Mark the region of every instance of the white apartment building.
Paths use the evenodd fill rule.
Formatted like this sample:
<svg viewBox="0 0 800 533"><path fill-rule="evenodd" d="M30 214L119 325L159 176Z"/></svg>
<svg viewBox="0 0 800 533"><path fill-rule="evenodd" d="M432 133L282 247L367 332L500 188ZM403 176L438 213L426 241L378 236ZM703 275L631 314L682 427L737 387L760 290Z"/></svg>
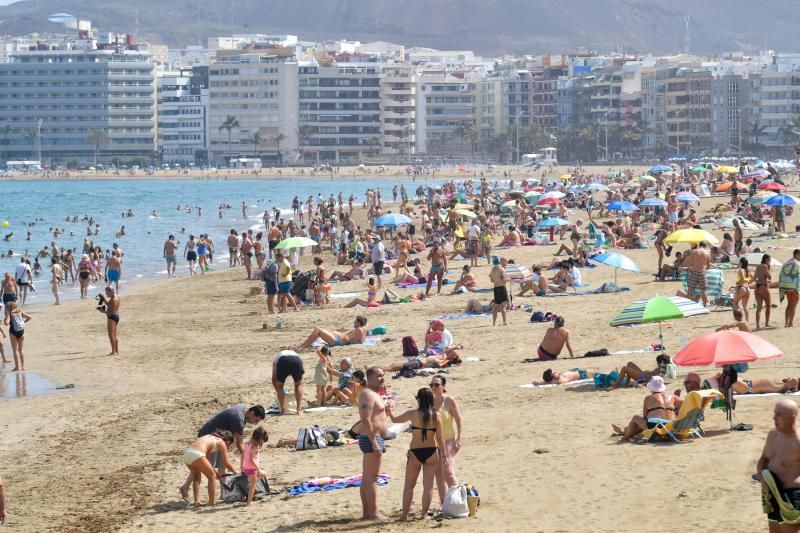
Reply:
<svg viewBox="0 0 800 533"><path fill-rule="evenodd" d="M382 153L386 155L397 155L401 156L414 154L416 150L416 92L417 88L416 75L411 65L407 63L390 63L382 65L381 87Z"/></svg>
<svg viewBox="0 0 800 533"><path fill-rule="evenodd" d="M300 150L304 161L315 162L358 163L380 155L382 138L381 129L381 65L377 63L331 63L320 64L314 60L300 64L299 86L299 114Z"/></svg>
<svg viewBox="0 0 800 533"><path fill-rule="evenodd" d="M751 137L756 133L753 129L753 124L757 124L758 128L763 128L763 132L759 132L759 143L769 147L792 146L800 141L800 137L793 133L791 124L794 118L800 114L800 65L785 64L773 66L752 79L752 98L748 115L753 115L749 125L744 125Z"/></svg>
<svg viewBox="0 0 800 533"><path fill-rule="evenodd" d="M157 80L158 122L158 150L163 163L196 164L202 165L208 163L208 139L209 135L208 106L209 102L208 77L208 67L197 67L159 73Z"/></svg>
<svg viewBox="0 0 800 533"><path fill-rule="evenodd" d="M238 156L259 157L267 163L284 161L296 154L298 146L298 65L292 49L251 49L219 52L216 60L209 68L209 157L212 162L223 162Z"/></svg>
<svg viewBox="0 0 800 533"><path fill-rule="evenodd" d="M417 77L417 125L416 130L417 152L429 154L450 154L460 152L465 153L470 151L470 142L462 137L463 128L476 128L479 85L479 80L471 78L468 73L457 76L453 74L432 74L422 73Z"/></svg>

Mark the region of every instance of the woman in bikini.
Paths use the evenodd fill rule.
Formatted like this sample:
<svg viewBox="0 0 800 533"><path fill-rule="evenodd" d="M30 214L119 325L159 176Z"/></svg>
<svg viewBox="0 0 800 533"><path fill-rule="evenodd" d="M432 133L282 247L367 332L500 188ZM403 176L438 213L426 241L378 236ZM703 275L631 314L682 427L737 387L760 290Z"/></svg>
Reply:
<svg viewBox="0 0 800 533"><path fill-rule="evenodd" d="M750 290L749 285L752 279L747 259L744 257L740 257L739 266L737 273L737 279L733 302L733 308L743 310L745 317L745 321L749 322L749 314L748 307L750 295Z"/></svg>
<svg viewBox="0 0 800 533"><path fill-rule="evenodd" d="M358 305L365 307L379 307L380 305L377 301L377 288L375 284L375 277L369 277L366 284L367 290L367 300L357 297L352 300L343 306L345 308L352 308Z"/></svg>
<svg viewBox="0 0 800 533"><path fill-rule="evenodd" d="M213 506L216 502L216 488L217 472L209 459L212 453L220 453L222 464L226 470L236 473L235 469L228 459L227 451L234 441L232 433L228 431L217 431L212 434L197 438L183 453L182 460L189 470L192 477L192 482L194 505L200 506L199 493L201 479L204 475L208 481L208 505Z"/></svg>
<svg viewBox="0 0 800 533"><path fill-rule="evenodd" d="M91 281L90 277L94 277L96 272L88 254L84 254L78 265L78 274L80 286L81 299L87 298L88 290Z"/></svg>
<svg viewBox="0 0 800 533"><path fill-rule="evenodd" d="M674 396L665 394L666 386L661 376L653 376L648 383L647 387L650 393L644 400L643 405L642 416L635 415L624 430L620 425L612 424L615 435L619 435L626 441L637 435L645 430L654 428L655 424L650 422L649 419L656 418L670 420L675 419L675 401Z"/></svg>
<svg viewBox="0 0 800 533"><path fill-rule="evenodd" d="M440 461L447 465L448 459L443 434L442 420L434 408L434 397L430 388L420 388L417 394L417 408L396 416L392 412L393 401L388 401L386 405L386 415L395 423L411 422L412 435L407 458L403 495L401 520L408 520L414 490L421 470L423 477L423 489L421 511L421 518L425 519L431 504L436 471Z"/></svg>
<svg viewBox="0 0 800 533"><path fill-rule="evenodd" d="M760 329L760 318L763 307L765 310L765 320L764 327L769 327L769 322L771 311L771 296L769 291L769 287L771 280L770 268L771 256L768 254L764 254L760 263L756 268L754 273L756 310L756 329Z"/></svg>
<svg viewBox="0 0 800 533"><path fill-rule="evenodd" d="M411 243L405 237L401 232L397 237L396 246L398 256L395 263L395 267L397 274L395 281L397 281L401 276L401 269L405 270L405 274L409 274L408 263Z"/></svg>

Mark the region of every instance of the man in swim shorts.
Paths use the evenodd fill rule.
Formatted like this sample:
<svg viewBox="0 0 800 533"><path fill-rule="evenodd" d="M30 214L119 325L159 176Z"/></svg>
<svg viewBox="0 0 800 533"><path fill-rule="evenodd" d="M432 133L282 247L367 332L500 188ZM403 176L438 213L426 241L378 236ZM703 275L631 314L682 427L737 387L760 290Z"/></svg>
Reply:
<svg viewBox="0 0 800 533"><path fill-rule="evenodd" d="M272 365L272 384L276 391L281 416L286 414L284 385L290 375L294 383L294 392L296 404L296 414L300 414L303 393L302 386L302 378L304 374L304 367L302 358L295 352L291 350L283 350L274 357Z"/></svg>
<svg viewBox="0 0 800 533"><path fill-rule="evenodd" d="M543 381L534 381L533 385L541 385L550 384L561 385L592 378L597 374L597 371L580 368L575 368L567 371L560 372L549 369L545 370L543 374Z"/></svg>
<svg viewBox="0 0 800 533"><path fill-rule="evenodd" d="M438 242L434 242L431 251L429 252L428 259L431 262L431 266L426 287L426 296L428 296L434 279L437 279L437 294L441 294L441 288L443 283L444 275L447 270L447 255L445 250L440 246Z"/></svg>
<svg viewBox="0 0 800 533"><path fill-rule="evenodd" d="M107 286L111 286L112 282L115 286L115 291L119 293L119 284L121 276L121 261L116 251L112 251L111 255L107 261L105 266L106 272Z"/></svg>
<svg viewBox="0 0 800 533"><path fill-rule="evenodd" d="M685 254L682 266L688 267L688 284L687 288L688 298L697 302L701 297L704 306L707 306L708 300L706 293L707 281L707 271L711 264L711 256L706 243L701 241L698 247ZM700 293L699 297L694 294L697 289Z"/></svg>
<svg viewBox="0 0 800 533"><path fill-rule="evenodd" d="M571 357L575 357L570 342L570 331L564 327L565 321L563 316L557 316L554 322L554 326L547 330L543 339L537 350L539 360L544 361L554 360L558 357L565 346L566 346Z"/></svg>
<svg viewBox="0 0 800 533"><path fill-rule="evenodd" d="M385 410L385 404L378 392L384 385L384 371L377 367L369 367L366 373L366 386L359 395L358 401L360 421L360 433L358 437L359 448L362 452L363 456L362 464L363 470L360 490L364 519L385 520L378 510L376 484L377 478L381 468L382 453L386 450L381 435L386 434L388 430L388 422Z"/></svg>
<svg viewBox="0 0 800 533"><path fill-rule="evenodd" d="M169 235L168 239L165 242L163 248L163 257L165 258L168 277L172 277L175 276L175 272L177 261L177 254L178 244L176 243L174 235Z"/></svg>
<svg viewBox="0 0 800 533"><path fill-rule="evenodd" d="M769 531L797 531L796 517L785 516L778 499L785 501L784 509L793 515L800 511L800 431L796 424L798 405L790 399L782 399L776 403L773 417L775 428L769 432L760 458L756 468L756 476L762 483L762 507L767 516ZM765 470L769 471L775 483L771 484L766 481L762 474Z"/></svg>
<svg viewBox="0 0 800 533"><path fill-rule="evenodd" d="M506 258L501 258L499 264L494 265L489 275L491 282L492 280L494 297L492 303L493 325L496 325L498 311L502 314L503 326L508 324L507 320L506 309L509 299L506 285L507 281L504 268L507 264Z"/></svg>

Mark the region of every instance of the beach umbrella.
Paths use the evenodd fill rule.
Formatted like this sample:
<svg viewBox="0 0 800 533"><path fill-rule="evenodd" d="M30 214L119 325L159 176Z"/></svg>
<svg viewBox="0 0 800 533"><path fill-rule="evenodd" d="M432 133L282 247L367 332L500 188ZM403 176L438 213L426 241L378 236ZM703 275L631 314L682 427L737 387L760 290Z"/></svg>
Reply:
<svg viewBox="0 0 800 533"><path fill-rule="evenodd" d="M413 223L412 219L404 215L397 213L388 213L381 216L374 220L373 225L378 226L396 226L412 224Z"/></svg>
<svg viewBox="0 0 800 533"><path fill-rule="evenodd" d="M503 207L510 208L514 208L518 206L517 201L515 200L510 200L505 202L500 206Z"/></svg>
<svg viewBox="0 0 800 533"><path fill-rule="evenodd" d="M749 187L745 184L740 182L731 181L723 183L716 187L715 192L725 192L729 191L733 187L740 191L747 191Z"/></svg>
<svg viewBox="0 0 800 533"><path fill-rule="evenodd" d="M531 271L526 267L521 265L515 264L508 264L504 269L506 278L507 278L513 281L521 281L526 279L530 279L532 275Z"/></svg>
<svg viewBox="0 0 800 533"><path fill-rule="evenodd" d="M584 187L586 190L595 191L608 191L609 189L610 188L605 185L600 183L592 183L588 184Z"/></svg>
<svg viewBox="0 0 800 533"><path fill-rule="evenodd" d="M766 340L753 333L733 330L724 330L705 334L690 342L674 356L673 360L675 364L683 366L697 366L722 365L751 362L760 360L771 359L783 356L783 352Z"/></svg>
<svg viewBox="0 0 800 533"><path fill-rule="evenodd" d="M537 228L548 228L569 225L570 223L569 221L561 218L556 217L552 217L541 221L537 223Z"/></svg>
<svg viewBox="0 0 800 533"><path fill-rule="evenodd" d="M558 191L550 191L552 192L548 192L541 195L540 199L556 198L559 199L563 198L567 195L565 193Z"/></svg>
<svg viewBox="0 0 800 533"><path fill-rule="evenodd" d="M731 166L722 166L717 169L717 173L724 174L737 174L739 173L739 169L735 167Z"/></svg>
<svg viewBox="0 0 800 533"><path fill-rule="evenodd" d="M625 187L641 187L641 184L636 181L633 179L625 183Z"/></svg>
<svg viewBox="0 0 800 533"><path fill-rule="evenodd" d="M777 193L769 191L760 191L748 199L748 202L755 205L757 204L761 204L765 202L771 198L777 195Z"/></svg>
<svg viewBox="0 0 800 533"><path fill-rule="evenodd" d="M659 198L650 198L646 199L639 204L639 207L663 207L667 206L667 202Z"/></svg>
<svg viewBox="0 0 800 533"><path fill-rule="evenodd" d="M764 182L757 186L757 189L761 190L778 191L785 191L786 189L785 185L772 181Z"/></svg>
<svg viewBox="0 0 800 533"><path fill-rule="evenodd" d="M573 179L571 178L573 177L569 174L564 174L559 177L559 180L566 181Z"/></svg>
<svg viewBox="0 0 800 533"><path fill-rule="evenodd" d="M662 354L664 351L663 335L661 322L668 320L693 317L706 314L710 311L698 303L688 299L676 296L669 297L658 295L651 298L636 301L625 308L611 321L610 325L614 327L658 322L659 326L659 340L662 347Z"/></svg>
<svg viewBox="0 0 800 533"><path fill-rule="evenodd" d="M698 167L692 167L689 171L689 172L694 173L704 172L707 170L706 168L701 166L696 166Z"/></svg>
<svg viewBox="0 0 800 533"><path fill-rule="evenodd" d="M756 265L760 264L762 260L765 253L761 252L752 252L741 256L748 260L748 264L752 265ZM771 255L770 260L770 266L777 267L781 266L781 263L773 257Z"/></svg>
<svg viewBox="0 0 800 533"><path fill-rule="evenodd" d="M457 209L474 209L474 206L471 204L459 203L454 206L456 210Z"/></svg>
<svg viewBox="0 0 800 533"><path fill-rule="evenodd" d="M657 165L652 167L647 171L651 174L660 173L673 171L673 168L669 166L661 165Z"/></svg>
<svg viewBox="0 0 800 533"><path fill-rule="evenodd" d="M684 203L695 202L700 202L699 198L694 194L688 191L684 191L677 194L675 198L679 201Z"/></svg>
<svg viewBox="0 0 800 533"><path fill-rule="evenodd" d="M763 229L762 227L747 219L740 217L732 216L728 216L720 219L716 221L717 225L724 229L735 229L733 222L734 220L738 220L740 228L743 230L747 230L752 231Z"/></svg>
<svg viewBox="0 0 800 533"><path fill-rule="evenodd" d="M542 195L542 193L538 191L532 190L531 190L524 193L524 197L528 199L538 197Z"/></svg>
<svg viewBox="0 0 800 533"><path fill-rule="evenodd" d="M306 237L291 237L279 242L275 247L275 249L286 249L301 248L317 246L320 244L315 241Z"/></svg>
<svg viewBox="0 0 800 533"><path fill-rule="evenodd" d="M663 241L667 244L681 244L679 243L696 244L705 241L712 245L718 245L719 241L710 233L704 230L691 228L689 229L684 229L673 232Z"/></svg>
<svg viewBox="0 0 800 533"><path fill-rule="evenodd" d="M777 194L764 202L764 205L773 206L779 206L794 205L798 204L798 198L790 195L784 194Z"/></svg>
<svg viewBox="0 0 800 533"><path fill-rule="evenodd" d="M636 205L630 202L626 201L617 201L609 203L607 209L611 211L636 211L641 210Z"/></svg>
<svg viewBox="0 0 800 533"><path fill-rule="evenodd" d="M554 206L564 202L559 198L549 197L551 198L547 198L541 199L537 202L537 206L544 206L549 205Z"/></svg>
<svg viewBox="0 0 800 533"><path fill-rule="evenodd" d="M466 217L471 219L477 217L477 216L474 212L464 209L456 209L455 212L460 216Z"/></svg>
<svg viewBox="0 0 800 533"><path fill-rule="evenodd" d="M640 270L633 260L621 254L612 252L610 253L604 253L594 257L591 260L614 268L614 282L617 286L617 271L621 269L633 272L640 272Z"/></svg>
<svg viewBox="0 0 800 533"><path fill-rule="evenodd" d="M761 169L760 169L747 173L741 176L741 179L749 181L755 178L764 178L770 175L768 171Z"/></svg>
<svg viewBox="0 0 800 533"><path fill-rule="evenodd" d="M636 180L640 182L646 182L657 183L657 179L651 176L647 175L642 175L637 178L633 178Z"/></svg>

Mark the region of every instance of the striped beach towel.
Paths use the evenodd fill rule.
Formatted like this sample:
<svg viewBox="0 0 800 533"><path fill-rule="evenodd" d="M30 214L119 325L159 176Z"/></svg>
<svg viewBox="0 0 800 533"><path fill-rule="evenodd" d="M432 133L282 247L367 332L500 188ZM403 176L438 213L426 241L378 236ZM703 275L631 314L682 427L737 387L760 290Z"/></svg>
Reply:
<svg viewBox="0 0 800 533"><path fill-rule="evenodd" d="M708 269L706 279L707 279L706 296L710 299L716 298L721 296L723 292L725 283L724 274L722 269ZM688 272L682 271L680 275L683 292L688 292ZM695 294L690 296L700 296L700 291L696 288Z"/></svg>

